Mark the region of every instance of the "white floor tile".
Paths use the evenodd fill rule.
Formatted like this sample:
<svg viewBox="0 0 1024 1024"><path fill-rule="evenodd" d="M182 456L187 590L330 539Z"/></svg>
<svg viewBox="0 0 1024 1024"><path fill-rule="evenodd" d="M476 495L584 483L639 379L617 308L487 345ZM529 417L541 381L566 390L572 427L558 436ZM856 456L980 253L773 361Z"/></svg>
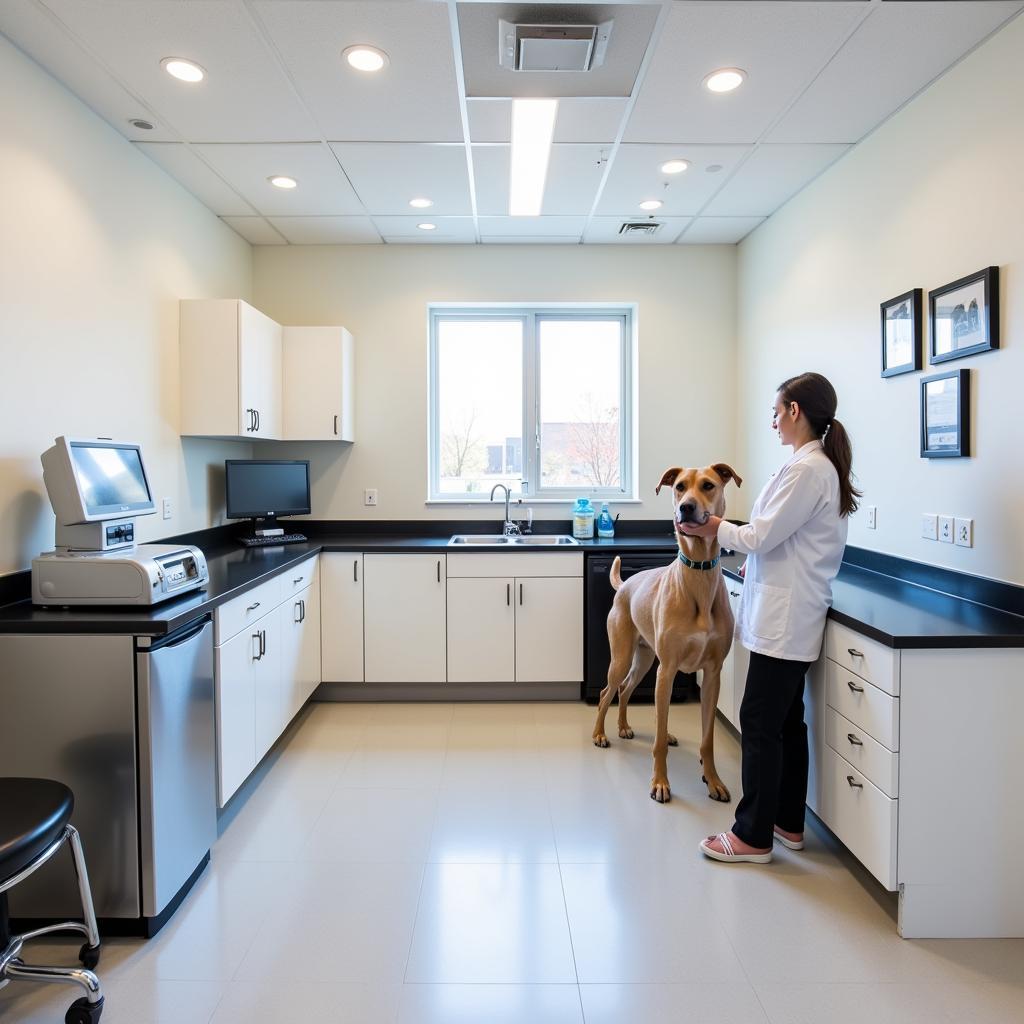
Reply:
<svg viewBox="0 0 1024 1024"><path fill-rule="evenodd" d="M695 981L673 984L582 984L580 988L586 1024L678 1024L682 1021L707 1022L711 1024L768 1024L768 1020L754 991L748 983L710 984Z"/></svg>
<svg viewBox="0 0 1024 1024"><path fill-rule="evenodd" d="M516 1024L583 1024L578 987L574 984L550 985L517 984L509 985L466 984L405 984L397 1024Z"/></svg>
<svg viewBox="0 0 1024 1024"><path fill-rule="evenodd" d="M391 1024L395 1021L401 993L401 985L282 981L272 983L246 981L228 983L210 1024Z"/></svg>

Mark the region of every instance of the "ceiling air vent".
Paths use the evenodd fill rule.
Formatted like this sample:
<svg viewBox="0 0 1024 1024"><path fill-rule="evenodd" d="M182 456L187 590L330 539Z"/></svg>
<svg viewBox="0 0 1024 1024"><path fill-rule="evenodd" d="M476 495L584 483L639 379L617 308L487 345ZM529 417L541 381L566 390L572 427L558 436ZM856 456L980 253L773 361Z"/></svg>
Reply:
<svg viewBox="0 0 1024 1024"><path fill-rule="evenodd" d="M516 71L552 72L559 71L584 72L603 65L613 21L584 25L554 24L517 24L499 19L499 59L501 66Z"/></svg>
<svg viewBox="0 0 1024 1024"><path fill-rule="evenodd" d="M638 235L651 236L655 235L662 226L662 222L646 221L640 222L625 222L621 225L618 233L621 235Z"/></svg>

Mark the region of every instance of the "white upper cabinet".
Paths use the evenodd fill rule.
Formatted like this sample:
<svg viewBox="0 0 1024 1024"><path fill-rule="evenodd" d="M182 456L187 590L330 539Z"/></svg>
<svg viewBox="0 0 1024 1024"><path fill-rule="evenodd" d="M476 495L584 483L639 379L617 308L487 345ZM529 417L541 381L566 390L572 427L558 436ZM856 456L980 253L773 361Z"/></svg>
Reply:
<svg viewBox="0 0 1024 1024"><path fill-rule="evenodd" d="M181 300L180 313L181 434L195 436L280 439L282 435L282 348L281 326L242 300Z"/></svg>
<svg viewBox="0 0 1024 1024"><path fill-rule="evenodd" d="M350 442L354 440L353 378L354 362L354 346L352 334L343 327L299 327L285 326L283 330L283 438L287 440L338 440Z"/></svg>

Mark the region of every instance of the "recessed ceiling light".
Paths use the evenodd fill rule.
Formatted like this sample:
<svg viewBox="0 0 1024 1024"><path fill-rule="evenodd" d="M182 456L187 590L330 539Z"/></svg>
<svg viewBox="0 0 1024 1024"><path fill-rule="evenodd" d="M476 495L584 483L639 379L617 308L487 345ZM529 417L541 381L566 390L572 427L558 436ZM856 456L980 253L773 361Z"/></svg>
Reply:
<svg viewBox="0 0 1024 1024"><path fill-rule="evenodd" d="M154 126L151 122L141 118L132 118L129 122L134 128L141 130L153 130Z"/></svg>
<svg viewBox="0 0 1024 1024"><path fill-rule="evenodd" d="M342 53L349 64L358 71L373 72L379 71L387 64L389 59L386 53L378 48L363 44L347 47Z"/></svg>
<svg viewBox="0 0 1024 1024"><path fill-rule="evenodd" d="M416 197L409 201L409 206L419 209L429 208L433 205L433 201L431 199L423 197Z"/></svg>
<svg viewBox="0 0 1024 1024"><path fill-rule="evenodd" d="M510 164L510 187L509 216L540 216L558 102L552 99L514 99L513 104Z"/></svg>
<svg viewBox="0 0 1024 1024"><path fill-rule="evenodd" d="M428 222L418 223L417 227L421 230L427 231L431 231L436 229L436 225Z"/></svg>
<svg viewBox="0 0 1024 1024"><path fill-rule="evenodd" d="M205 76L204 68L193 62L182 58L172 57L167 57L160 62L165 71L177 79L189 83L196 83L202 81Z"/></svg>
<svg viewBox="0 0 1024 1024"><path fill-rule="evenodd" d="M714 71L705 77L702 84L710 91L717 93L724 93L732 91L739 87L746 78L746 74L743 70L736 68L725 68Z"/></svg>
<svg viewBox="0 0 1024 1024"><path fill-rule="evenodd" d="M282 175L274 175L267 179L271 184L278 188L288 190L296 188L298 183L296 179Z"/></svg>
<svg viewBox="0 0 1024 1024"><path fill-rule="evenodd" d="M651 211L659 209L663 204L662 200L651 199L642 201L639 205L641 209Z"/></svg>
<svg viewBox="0 0 1024 1024"><path fill-rule="evenodd" d="M661 165L661 172L667 174L676 174L687 170L689 166L689 161L682 159L674 159L668 161Z"/></svg>

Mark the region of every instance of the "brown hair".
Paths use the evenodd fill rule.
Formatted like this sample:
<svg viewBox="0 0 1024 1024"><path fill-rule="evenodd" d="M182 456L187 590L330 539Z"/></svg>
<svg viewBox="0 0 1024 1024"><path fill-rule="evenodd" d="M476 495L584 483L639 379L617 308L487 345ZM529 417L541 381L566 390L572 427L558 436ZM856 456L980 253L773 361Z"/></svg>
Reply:
<svg viewBox="0 0 1024 1024"><path fill-rule="evenodd" d="M840 421L835 417L838 401L835 390L827 378L817 373L807 372L785 380L777 389L783 401L797 403L815 434L822 440L824 451L833 464L838 474L840 491L839 500L841 516L847 516L858 509L858 499L862 493L852 485L852 447L848 434Z"/></svg>

